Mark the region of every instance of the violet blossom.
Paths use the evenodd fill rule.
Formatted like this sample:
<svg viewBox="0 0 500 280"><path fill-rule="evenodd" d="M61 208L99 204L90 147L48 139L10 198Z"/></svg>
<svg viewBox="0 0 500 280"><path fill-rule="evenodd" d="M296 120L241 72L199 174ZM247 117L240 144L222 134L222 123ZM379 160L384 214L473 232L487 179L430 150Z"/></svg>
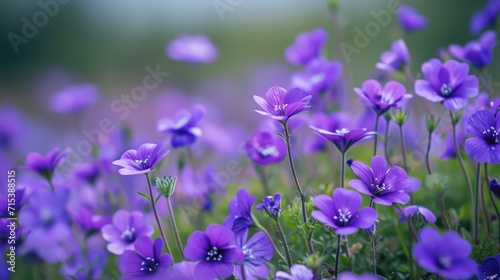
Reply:
<svg viewBox="0 0 500 280"><path fill-rule="evenodd" d="M309 102L311 99L311 95L305 95L301 89L297 88L293 88L288 91L281 87L273 86L266 93L265 99L259 96L254 95L253 97L255 101L263 110L254 110L259 114L270 117L281 122L285 121L285 122L293 116L309 108L310 107Z"/></svg>
<svg viewBox="0 0 500 280"><path fill-rule="evenodd" d="M197 105L193 107L191 112L185 110L181 110L177 112L175 121L168 118L160 119L157 124L157 132L164 134L172 134L171 143L173 148L178 148L190 145L194 143L202 134L202 131L198 124L205 115L205 108L201 105Z"/></svg>
<svg viewBox="0 0 500 280"><path fill-rule="evenodd" d="M129 175L146 174L154 171L154 166L160 162L163 157L167 155L170 151L162 148L159 144L146 143L141 145L137 150L131 149L124 152L120 159L112 162L113 164L124 167L119 170L120 175Z"/></svg>

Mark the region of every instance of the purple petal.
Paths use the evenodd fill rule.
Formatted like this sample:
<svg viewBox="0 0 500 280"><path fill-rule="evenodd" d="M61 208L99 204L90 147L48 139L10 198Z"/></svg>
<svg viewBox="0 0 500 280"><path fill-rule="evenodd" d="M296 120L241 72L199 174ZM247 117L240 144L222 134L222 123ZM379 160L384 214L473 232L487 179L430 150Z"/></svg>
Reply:
<svg viewBox="0 0 500 280"><path fill-rule="evenodd" d="M196 264L196 265L194 269L194 274L197 280L198 279L216 279L218 275L215 269L215 265L214 264L210 262L201 261ZM218 263L217 266L221 265L225 265L222 263ZM234 265L228 264L232 266Z"/></svg>
<svg viewBox="0 0 500 280"><path fill-rule="evenodd" d="M200 231L195 231L189 236L186 247L184 248L184 252L187 259L195 261L200 260L205 258L209 247L211 246L210 241L205 233Z"/></svg>
<svg viewBox="0 0 500 280"><path fill-rule="evenodd" d="M355 215L351 219L348 225L354 227L365 229L371 227L376 219L377 219L377 213L373 208L367 207L357 211Z"/></svg>
<svg viewBox="0 0 500 280"><path fill-rule="evenodd" d="M373 173L370 167L363 163L359 161L354 161L351 166L351 168L354 174L366 184L371 184L372 182L373 177Z"/></svg>
<svg viewBox="0 0 500 280"><path fill-rule="evenodd" d="M314 198L314 203L320 211L321 211L327 214L325 215L333 216L333 214L337 211L334 207L333 199L329 196L325 195L319 195Z"/></svg>
<svg viewBox="0 0 500 280"><path fill-rule="evenodd" d="M211 245L219 247L223 247L225 245L232 243L234 240L234 235L232 231L228 228L217 224L211 224L206 228L205 232L211 243Z"/></svg>

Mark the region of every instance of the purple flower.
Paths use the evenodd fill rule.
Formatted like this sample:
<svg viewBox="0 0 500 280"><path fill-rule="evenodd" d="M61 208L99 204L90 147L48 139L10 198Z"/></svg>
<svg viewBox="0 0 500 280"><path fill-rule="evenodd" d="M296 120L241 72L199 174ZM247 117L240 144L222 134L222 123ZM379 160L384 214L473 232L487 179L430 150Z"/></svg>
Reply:
<svg viewBox="0 0 500 280"><path fill-rule="evenodd" d="M443 64L437 59L432 59L422 65L422 73L426 80L417 80L415 83L415 93L420 96L432 102L442 102L447 109L453 111L458 110L466 106L468 98L475 97L478 93L478 79L472 75L468 75L469 67L467 63L460 63L454 60L448 60Z"/></svg>
<svg viewBox="0 0 500 280"><path fill-rule="evenodd" d="M194 274L194 270L197 264L196 262L182 261L184 262L179 262L174 264L172 267L171 271L165 279L173 279L192 280L197 280L200 278L196 278ZM215 280L216 278L212 279L206 279L209 280Z"/></svg>
<svg viewBox="0 0 500 280"><path fill-rule="evenodd" d="M113 164L124 167L119 170L120 175L129 175L146 174L152 172L155 165L165 156L171 151L167 150L163 150L160 145L156 144L147 143L142 145L136 150L131 149L124 152L120 159L112 162Z"/></svg>
<svg viewBox="0 0 500 280"><path fill-rule="evenodd" d="M373 202L383 205L391 205L395 203L405 204L409 201L410 197L405 191L409 184L409 179L405 170L398 166L394 166L388 168L385 158L381 156L373 156L371 163L371 168L360 161L354 161L350 167L355 175L359 178L350 180L349 185L361 193L370 195Z"/></svg>
<svg viewBox="0 0 500 280"><path fill-rule="evenodd" d="M260 211L265 210L269 216L273 218L277 218L280 216L281 212L281 194L277 193L273 196L267 196L263 198L262 203L258 204L255 208Z"/></svg>
<svg viewBox="0 0 500 280"><path fill-rule="evenodd" d="M233 232L238 233L245 230L249 227L254 225L254 223L251 214L251 210L255 201L255 197L250 195L246 189L240 188L237 192L236 196L231 199L228 206L228 210L229 214L224 221L223 225L233 230Z"/></svg>
<svg viewBox="0 0 500 280"><path fill-rule="evenodd" d="M198 126L199 121L204 117L205 113L205 108L201 105L195 105L191 113L185 110L177 111L176 120L174 121L166 118L158 120L157 129L158 133L172 134L171 144L174 148L178 148L190 145L194 143L198 137L202 136L202 130Z"/></svg>
<svg viewBox="0 0 500 280"><path fill-rule="evenodd" d="M491 63L493 54L493 49L496 44L496 33L493 31L488 31L483 33L480 38L476 41L470 42L463 47L456 45L451 45L449 48L450 53L457 59L473 64L476 68L482 68L489 65Z"/></svg>
<svg viewBox="0 0 500 280"><path fill-rule="evenodd" d="M372 131L366 131L366 129L356 129L350 130L346 128L337 129L333 132L322 129L317 128L313 126L309 126L313 131L319 135L332 142L337 148L341 153L345 153L356 143L362 140L372 138L377 133Z"/></svg>
<svg viewBox="0 0 500 280"><path fill-rule="evenodd" d="M149 237L143 236L138 238L134 245L135 251L128 250L123 253L118 262L119 269L122 274L122 280L157 280L164 279L172 263L172 257L168 254L162 254L162 250L164 243L163 238L156 238L153 243Z"/></svg>
<svg viewBox="0 0 500 280"><path fill-rule="evenodd" d="M134 249L134 243L139 237L144 236L148 237L152 235L154 231L153 227L147 224L145 217L141 212L137 211L129 212L125 210L118 210L113 216L112 223L102 227L102 235L104 239L110 243L107 245L108 251L114 254L119 255L123 254L125 250L130 250Z"/></svg>
<svg viewBox="0 0 500 280"><path fill-rule="evenodd" d="M333 113L329 115L322 112L317 112L312 115L310 123L311 126L316 128L321 129L328 131L334 131L342 128L342 124L343 118L346 119L345 115L341 113ZM305 149L310 152L323 151L326 149L326 138L316 133L315 137L306 143Z"/></svg>
<svg viewBox="0 0 500 280"><path fill-rule="evenodd" d="M345 272L341 273L338 279L339 280L379 280L379 278L375 275L370 273L366 273L359 275L357 275L351 272Z"/></svg>
<svg viewBox="0 0 500 280"><path fill-rule="evenodd" d="M317 28L312 31L300 33L295 39L294 44L288 47L285 51L285 56L288 62L295 64L305 65L309 63L312 59L317 58L320 54L327 41L327 32L322 28Z"/></svg>
<svg viewBox="0 0 500 280"><path fill-rule="evenodd" d="M266 97L265 99L259 96L254 95L253 98L263 110L254 110L261 115L268 116L279 121L287 121L291 117L309 108L310 107L309 102L312 96L310 95L304 96L303 91L298 88L293 88L288 91L281 87L273 86L266 93Z"/></svg>
<svg viewBox="0 0 500 280"><path fill-rule="evenodd" d="M495 178L491 180L489 184L489 189L499 200L500 198L500 185L499 181Z"/></svg>
<svg viewBox="0 0 500 280"><path fill-rule="evenodd" d="M9 205L9 199L11 203L12 201L12 197L8 195L13 193L7 193L3 195L0 195L0 218L8 218L15 215L16 216L22 208L28 199L29 195L26 189L23 189L19 187L16 187L14 194L15 195L15 199L14 203ZM14 213L14 215L13 215L9 213Z"/></svg>
<svg viewBox="0 0 500 280"><path fill-rule="evenodd" d="M395 81L391 81L387 82L383 89L378 81L374 80L368 80L362 83L362 88L354 88L355 92L359 95L361 101L374 110L377 115L383 114L392 108L396 108L400 105L399 103L404 99L413 97L411 94L407 94L404 86L400 83Z"/></svg>
<svg viewBox="0 0 500 280"><path fill-rule="evenodd" d="M79 85L74 85L66 87L56 92L51 96L49 105L54 112L67 114L68 113L77 113L82 111L94 104L98 100L99 96L99 90L96 85L90 84L81 84Z"/></svg>
<svg viewBox="0 0 500 280"><path fill-rule="evenodd" d="M499 254L494 257L488 257L484 259L479 267L479 270L477 274L479 280L497 280L500 275L500 254Z"/></svg>
<svg viewBox="0 0 500 280"><path fill-rule="evenodd" d="M74 276L77 280L94 279L101 279L102 273L104 268L106 264L106 260L107 256L106 251L98 247L86 248L85 256L75 239L72 243L73 249L73 254L69 260L64 261L61 267L60 271L62 275L70 275Z"/></svg>
<svg viewBox="0 0 500 280"><path fill-rule="evenodd" d="M476 273L477 269L477 264L468 257L472 250L471 246L467 241L463 239L455 231L447 231L443 236L435 229L430 227L426 227L419 232L420 242L414 245L412 252L413 257L420 266L431 273L435 273L445 278L462 279L468 279Z"/></svg>
<svg viewBox="0 0 500 280"><path fill-rule="evenodd" d="M494 25L497 17L500 11L500 0L490 0L482 9L474 13L471 19L470 28L472 33L477 34L487 27Z"/></svg>
<svg viewBox="0 0 500 280"><path fill-rule="evenodd" d="M446 160L451 159L456 157L456 152L455 148L454 143L452 128L451 127L448 131L446 140L445 141L445 150L440 156L441 159ZM463 130L461 125L457 125L456 130L456 136L458 145L461 150L463 147L463 142L464 142L467 135L464 128Z"/></svg>
<svg viewBox="0 0 500 280"><path fill-rule="evenodd" d="M166 54L173 60L189 63L196 64L211 63L217 60L219 54L217 48L207 36L203 35L188 35L184 34L178 36L169 43L166 48Z"/></svg>
<svg viewBox="0 0 500 280"><path fill-rule="evenodd" d="M400 221L402 222L406 222L406 218L413 217L417 212L423 216L423 217L427 222L434 223L436 222L436 216L428 209L424 207L415 205L409 205L411 206L404 207L402 211L402 213L400 210L396 208L396 212L400 215Z"/></svg>
<svg viewBox="0 0 500 280"><path fill-rule="evenodd" d="M243 264L245 271L246 279L251 280L260 278L262 279L266 279L269 273L269 268L265 265L272 259L274 252L274 247L265 233L261 231L255 233L247 242L248 230L246 230L240 234L236 234L235 244L242 250L245 256ZM238 279L242 279L241 274L241 264L236 264L234 276Z"/></svg>
<svg viewBox="0 0 500 280"><path fill-rule="evenodd" d="M427 26L427 19L422 15L414 8L410 6L405 5L401 5L398 11L397 15L399 23L401 28L407 32L412 32L420 30Z"/></svg>
<svg viewBox="0 0 500 280"><path fill-rule="evenodd" d="M24 129L21 113L18 109L12 106L8 105L4 105L0 107L0 151L4 150L7 151L15 148L22 136Z"/></svg>
<svg viewBox="0 0 500 280"><path fill-rule="evenodd" d="M194 269L194 273L197 279L213 279L217 277L226 278L233 274L235 262L242 262L244 259L244 255L241 249L234 245L234 234L229 228L215 224L210 224L204 232L198 231L193 232L189 237L184 252L187 259L193 261L199 261Z"/></svg>
<svg viewBox="0 0 500 280"><path fill-rule="evenodd" d="M281 271L277 271L275 280L313 280L314 276L313 272L303 265L295 264L290 269L290 275L286 272Z"/></svg>
<svg viewBox="0 0 500 280"><path fill-rule="evenodd" d="M319 210L313 211L311 215L320 222L334 229L337 234L342 235L349 235L357 232L358 228L366 229L372 226L377 217L376 211L372 208L368 207L359 209L362 203L362 198L360 194L354 191L348 190L341 188L337 188L332 192L332 197L325 195L319 195L314 198L314 203Z"/></svg>
<svg viewBox="0 0 500 280"><path fill-rule="evenodd" d="M404 70L402 69L409 64L410 59L410 55L406 45L402 39L398 39L392 43L390 51L383 52L380 57L380 61L375 66L379 69L391 72Z"/></svg>
<svg viewBox="0 0 500 280"><path fill-rule="evenodd" d="M342 64L337 61L329 61L322 57L318 57L309 62L307 66L306 70L299 72L295 73L292 77L292 86L300 88L306 92L312 95L328 91L339 78L342 72Z"/></svg>
<svg viewBox="0 0 500 280"><path fill-rule="evenodd" d="M44 156L38 153L34 152L28 154L26 158L26 164L25 168L29 170L33 171L44 177L47 181L51 182L55 170L59 165L63 163L64 160L68 153L68 151L60 151L60 147L56 147Z"/></svg>
<svg viewBox="0 0 500 280"><path fill-rule="evenodd" d="M94 215L91 210L84 206L80 206L78 211L68 211L73 223L83 230L87 233L93 231L100 231L103 227L111 222L111 216L104 216Z"/></svg>
<svg viewBox="0 0 500 280"><path fill-rule="evenodd" d="M500 129L500 115L495 116L490 110L482 110L473 114L467 121L467 131L473 136L465 141L465 150L470 157L475 161L479 163L490 163L495 164L500 163L500 144L498 138L498 132Z"/></svg>
<svg viewBox="0 0 500 280"><path fill-rule="evenodd" d="M248 157L255 163L262 165L266 165L279 162L285 158L286 154L286 145L284 141L277 135L273 132L267 129L261 129L253 132L249 139L245 142L245 147Z"/></svg>
<svg viewBox="0 0 500 280"><path fill-rule="evenodd" d="M75 177L92 185L94 185L99 176L103 174L110 173L111 169L111 165L109 160L105 158L100 158L88 163L84 163L78 166L74 170L74 175Z"/></svg>

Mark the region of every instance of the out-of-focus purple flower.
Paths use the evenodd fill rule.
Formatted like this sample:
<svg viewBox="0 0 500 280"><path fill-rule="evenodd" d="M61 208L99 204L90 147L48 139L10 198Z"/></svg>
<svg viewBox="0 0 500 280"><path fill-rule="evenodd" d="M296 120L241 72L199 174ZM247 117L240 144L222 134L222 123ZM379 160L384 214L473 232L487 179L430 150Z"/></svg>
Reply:
<svg viewBox="0 0 500 280"><path fill-rule="evenodd" d="M354 161L350 167L355 175L360 179L351 179L349 185L361 193L370 195L373 202L383 205L391 205L395 203L405 204L409 201L410 197L405 191L409 184L409 179L405 170L398 166L394 166L388 168L385 158L381 156L373 156L371 163L371 168L365 164L359 161Z"/></svg>
<svg viewBox="0 0 500 280"><path fill-rule="evenodd" d="M23 128L23 124L21 114L16 108L12 106L7 105L0 107L0 150L8 150L12 149L12 146L16 144L21 139Z"/></svg>
<svg viewBox="0 0 500 280"><path fill-rule="evenodd" d="M101 248L97 247L87 248L85 257L77 244L75 244L72 256L62 264L61 269L61 274L74 276L78 280L93 279L97 279L101 278L103 270L105 266L107 256L106 251ZM70 279L68 276L66 279Z"/></svg>
<svg viewBox="0 0 500 280"><path fill-rule="evenodd" d="M329 115L322 112L317 112L312 115L310 123L311 126L328 131L334 131L341 128L342 118L345 116L341 113L333 113ZM307 143L305 149L312 152L321 151L326 150L326 138L318 134L316 134L314 139Z"/></svg>
<svg viewBox="0 0 500 280"><path fill-rule="evenodd" d="M109 160L105 158L100 158L88 163L84 163L74 168L74 175L75 177L92 185L94 185L98 177L103 174L110 173L111 169L111 165Z"/></svg>
<svg viewBox="0 0 500 280"><path fill-rule="evenodd" d="M444 160L448 160L456 157L456 151L454 146L454 142L452 128L450 128L447 134L447 136L445 142L445 150L440 156L440 158ZM463 130L462 127L464 126L457 125L456 130L456 136L458 145L460 149L462 149L464 144L465 139L467 135L464 128Z"/></svg>
<svg viewBox="0 0 500 280"><path fill-rule="evenodd" d="M243 252L245 256L243 264L244 266L246 279L251 280L264 279L268 278L269 270L266 264L272 259L274 252L274 248L271 242L265 233L261 231L255 233L247 242L248 229L240 234L236 234L235 243ZM234 274L237 279L242 279L241 274L241 264L236 264Z"/></svg>
<svg viewBox="0 0 500 280"><path fill-rule="evenodd" d="M491 180L489 184L489 189L499 200L500 198L500 185L499 181L495 178Z"/></svg>
<svg viewBox="0 0 500 280"><path fill-rule="evenodd" d="M245 142L245 147L248 157L255 163L262 165L266 165L279 162L285 158L286 154L286 145L284 141L277 135L273 132L267 129L261 129L253 132L249 139Z"/></svg>
<svg viewBox="0 0 500 280"><path fill-rule="evenodd" d="M436 222L436 216L428 209L422 206L414 205L409 205L411 206L404 207L402 211L396 208L396 212L400 215L400 221L402 222L406 222L406 218L413 217L417 212L422 215L427 222L434 223Z"/></svg>
<svg viewBox="0 0 500 280"><path fill-rule="evenodd" d="M477 34L487 27L494 25L497 17L500 11L500 0L490 0L482 9L474 13L471 19L470 26L471 31L473 34Z"/></svg>
<svg viewBox="0 0 500 280"><path fill-rule="evenodd" d="M250 195L246 189L240 188L237 192L236 196L231 199L228 206L228 210L229 214L224 221L223 225L233 230L233 232L238 233L245 230L249 227L253 226L254 222L251 215L251 211L256 198Z"/></svg>
<svg viewBox="0 0 500 280"><path fill-rule="evenodd" d="M9 238L14 241L10 241L10 243L15 242L14 244L19 242L18 240L20 236L21 230L18 225L16 225L14 221L9 220L6 218L0 218L0 252L4 253L6 249L10 246L9 242ZM11 237L11 229L13 230L15 236Z"/></svg>
<svg viewBox="0 0 500 280"><path fill-rule="evenodd" d="M194 270L198 262L194 262L184 261L183 262L179 262L174 264L171 269L170 273L167 274L166 279L173 279L192 280L196 280L200 279L195 277ZM206 279L209 280L215 280L216 278L212 279Z"/></svg>
<svg viewBox="0 0 500 280"><path fill-rule="evenodd" d="M420 30L427 26L427 19L422 15L414 8L410 6L405 5L401 5L398 10L397 16L401 28L407 32L412 32Z"/></svg>
<svg viewBox="0 0 500 280"><path fill-rule="evenodd" d="M312 59L317 58L320 54L327 41L327 32L322 28L317 28L309 32L304 32L299 34L295 39L294 44L288 47L285 51L285 57L287 61L293 64L305 65L309 63Z"/></svg>
<svg viewBox="0 0 500 280"><path fill-rule="evenodd" d="M114 254L119 255L123 254L125 250L134 250L134 243L139 237L144 236L149 237L154 233L154 228L148 224L147 225L146 219L142 213L138 211L129 212L125 210L118 210L113 216L112 223L102 227L102 235L104 239L110 243L107 245L108 251Z"/></svg>
<svg viewBox="0 0 500 280"><path fill-rule="evenodd" d="M408 186L404 191L409 194L419 190L421 189L421 183L420 179L413 177L409 177L409 182Z"/></svg>
<svg viewBox="0 0 500 280"><path fill-rule="evenodd" d="M391 81L387 82L383 88L378 81L374 80L368 80L363 83L361 88L356 88L354 89L360 98L360 101L368 106L374 110L377 115L383 114L392 108L396 108L400 106L400 102L404 99L413 97L411 94L407 94L404 86L400 83L395 81Z"/></svg>
<svg viewBox="0 0 500 280"><path fill-rule="evenodd" d="M71 113L76 113L80 112L93 105L98 99L100 94L98 89L96 85L92 84L81 84L79 85L72 85L64 88L56 92L51 96L49 105L52 110L57 113L62 113L66 114Z"/></svg>
<svg viewBox="0 0 500 280"><path fill-rule="evenodd" d="M286 272L282 271L277 271L276 274L275 280L313 280L315 276L314 276L313 272L306 267L307 266L296 264L294 264L290 269L290 274Z"/></svg>
<svg viewBox="0 0 500 280"><path fill-rule="evenodd" d="M111 222L111 216L104 216L94 215L91 210L84 206L80 206L78 211L68 211L73 223L83 230L83 231L87 233L93 231L100 231L103 227Z"/></svg>
<svg viewBox="0 0 500 280"><path fill-rule="evenodd" d="M193 261L199 261L194 269L194 273L197 279L213 279L217 277L227 278L234 273L234 262L242 262L244 259L244 255L241 249L234 245L234 234L229 228L215 224L210 224L204 232L198 231L193 232L189 237L184 252L187 259Z"/></svg>
<svg viewBox="0 0 500 280"><path fill-rule="evenodd" d="M201 105L197 105L193 107L192 113L186 110L182 110L177 113L175 121L165 118L159 120L157 126L157 132L167 134L172 134L171 144L173 148L178 148L190 145L194 143L202 134L202 130L198 126L199 121L204 117L205 113L205 108Z"/></svg>
<svg viewBox="0 0 500 280"><path fill-rule="evenodd" d="M465 151L473 160L479 163L488 163L495 164L500 163L500 145L498 137L498 131L500 131L500 114L495 116L490 110L482 110L473 114L467 121L467 131L473 136L465 141Z"/></svg>
<svg viewBox="0 0 500 280"><path fill-rule="evenodd" d="M59 165L63 163L64 160L68 153L68 151L61 151L59 147L56 147L44 156L38 153L34 152L28 154L26 158L26 164L25 168L29 170L33 171L44 177L47 181L51 182L55 170Z"/></svg>
<svg viewBox="0 0 500 280"><path fill-rule="evenodd" d="M15 196L14 203L9 205L9 202L12 202L12 197L7 194L3 195L0 195L0 218L7 218L12 217L17 215L25 204L29 197L27 190L19 187L16 187L14 194Z"/></svg>
<svg viewBox="0 0 500 280"><path fill-rule="evenodd" d="M377 133L372 131L366 131L366 129L354 129L350 130L346 128L337 129L333 132L322 129L317 128L313 126L309 126L313 131L319 135L332 142L337 148L341 153L346 153L353 145L362 140L368 139L373 137Z"/></svg>
<svg viewBox="0 0 500 280"><path fill-rule="evenodd" d="M410 60L410 56L409 52L405 43L402 39L398 39L392 43L390 51L383 52L380 57L380 62L377 63L376 66L378 69L387 71L392 72L399 71L403 70L404 67L408 65Z"/></svg>
<svg viewBox="0 0 500 280"><path fill-rule="evenodd" d="M166 48L166 54L173 60L189 63L196 64L200 64L211 63L217 60L219 53L218 49L208 37L204 35L188 35L184 34L178 36L171 41Z"/></svg>
<svg viewBox="0 0 500 280"><path fill-rule="evenodd" d="M351 272L344 272L340 274L338 280L379 280L379 278L375 275L371 273L366 273L359 275L357 275Z"/></svg>
<svg viewBox="0 0 500 280"><path fill-rule="evenodd" d="M280 216L281 212L281 194L277 193L273 196L267 196L263 198L262 203L258 204L255 208L260 211L265 210L269 216L273 218L277 218Z"/></svg>
<svg viewBox="0 0 500 280"><path fill-rule="evenodd" d="M333 85L337 81L341 75L342 71L342 64L337 61L329 61L322 57L318 57L308 63L306 70L299 72L295 73L292 77L292 87L297 87L312 95L323 93L329 90Z"/></svg>
<svg viewBox="0 0 500 280"><path fill-rule="evenodd" d="M142 236L134 243L135 252L130 250L125 251L118 261L118 266L124 280L155 280L166 279L165 276L172 264L172 257L168 254L162 254L162 249L164 245L164 242L162 238L156 238L153 243L150 237Z"/></svg>
<svg viewBox="0 0 500 280"><path fill-rule="evenodd" d="M480 38L476 41L470 42L463 47L456 45L450 45L449 50L452 55L457 59L473 64L476 68L482 68L487 66L491 63L493 54L493 49L496 44L496 33L493 31L488 31L483 33Z"/></svg>
<svg viewBox="0 0 500 280"><path fill-rule="evenodd" d="M437 59L432 59L422 65L422 70L425 80L417 80L415 83L415 93L431 102L442 102L447 109L453 111L461 109L467 105L468 98L477 96L478 92L478 79L473 75L468 75L469 67L467 63L460 63L454 60L447 60L444 64Z"/></svg>
<svg viewBox="0 0 500 280"><path fill-rule="evenodd" d="M488 257L484 259L479 267L477 274L479 280L491 280L498 279L500 275L500 254L499 254L494 257Z"/></svg>
<svg viewBox="0 0 500 280"><path fill-rule="evenodd" d="M455 231L448 231L442 235L435 229L430 227L426 227L419 232L420 242L414 245L412 251L413 257L420 266L431 273L435 273L445 278L460 279L468 279L476 273L478 265L468 257L472 250L471 246L467 241L463 239Z"/></svg>
<svg viewBox="0 0 500 280"><path fill-rule="evenodd" d="M319 210L313 211L311 215L320 222L334 229L337 234L342 235L349 235L357 232L359 228L366 229L372 226L377 217L377 213L373 208L367 207L359 210L363 199L360 194L354 191L348 190L341 188L337 188L332 192L332 197L325 195L319 195L314 198L314 203Z"/></svg>
<svg viewBox="0 0 500 280"><path fill-rule="evenodd" d="M148 143L142 145L136 150L130 149L123 153L120 159L112 162L113 164L124 167L119 170L120 175L130 175L145 174L154 171L154 166L161 161L162 158L167 155L171 151L164 149L162 149L161 145Z"/></svg>
<svg viewBox="0 0 500 280"><path fill-rule="evenodd" d="M272 86L266 93L265 99L259 96L254 95L253 97L256 102L263 110L254 110L261 115L268 116L279 121L286 121L293 116L309 108L310 107L309 102L312 96L308 95L306 96L302 90L298 88L293 88L288 91L283 88L276 86Z"/></svg>

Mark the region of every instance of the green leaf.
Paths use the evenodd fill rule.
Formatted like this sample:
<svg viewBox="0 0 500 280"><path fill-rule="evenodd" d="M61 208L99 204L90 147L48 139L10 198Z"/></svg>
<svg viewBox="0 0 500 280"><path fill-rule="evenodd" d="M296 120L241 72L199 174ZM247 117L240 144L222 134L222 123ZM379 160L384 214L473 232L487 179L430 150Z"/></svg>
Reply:
<svg viewBox="0 0 500 280"><path fill-rule="evenodd" d="M142 192L138 192L136 193L143 197L148 201L151 203L151 198L150 200L149 196Z"/></svg>
<svg viewBox="0 0 500 280"><path fill-rule="evenodd" d="M286 137L281 133L277 132L278 137L279 135L286 143Z"/></svg>
<svg viewBox="0 0 500 280"><path fill-rule="evenodd" d="M155 206L159 200L162 196L160 193L155 200Z"/></svg>

